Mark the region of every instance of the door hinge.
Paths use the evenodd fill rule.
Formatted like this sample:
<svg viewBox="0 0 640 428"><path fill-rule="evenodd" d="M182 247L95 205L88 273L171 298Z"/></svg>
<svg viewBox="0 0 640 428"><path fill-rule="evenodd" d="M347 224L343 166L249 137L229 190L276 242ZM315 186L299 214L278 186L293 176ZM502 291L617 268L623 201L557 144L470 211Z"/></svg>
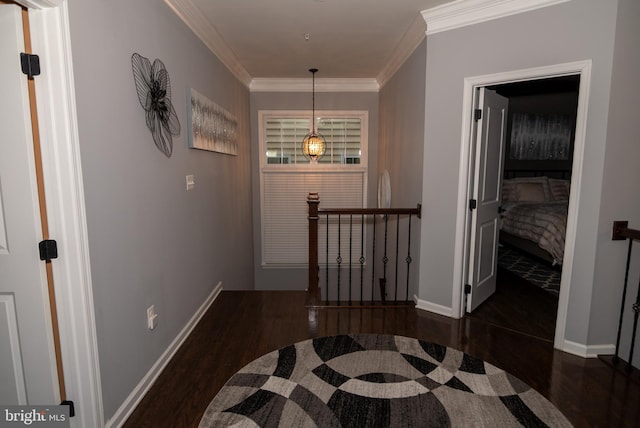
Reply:
<svg viewBox="0 0 640 428"><path fill-rule="evenodd" d="M477 121L481 119L482 117L482 110L480 109L475 109L474 112L474 120Z"/></svg>
<svg viewBox="0 0 640 428"><path fill-rule="evenodd" d="M471 285L469 284L465 284L464 289L464 293L467 295L471 293Z"/></svg>
<svg viewBox="0 0 640 428"><path fill-rule="evenodd" d="M58 258L57 242L54 240L44 240L39 243L39 247L40 259L44 261L49 261Z"/></svg>
<svg viewBox="0 0 640 428"><path fill-rule="evenodd" d="M27 75L30 80L35 76L41 75L39 56L34 54L21 53L20 56L21 67L23 74Z"/></svg>
<svg viewBox="0 0 640 428"><path fill-rule="evenodd" d="M469 209L471 210L475 210L477 206L477 201L474 199L470 199L469 202Z"/></svg>
<svg viewBox="0 0 640 428"><path fill-rule="evenodd" d="M63 400L60 405L64 405L69 406L69 417L74 417L75 415L75 409L74 402L70 400Z"/></svg>

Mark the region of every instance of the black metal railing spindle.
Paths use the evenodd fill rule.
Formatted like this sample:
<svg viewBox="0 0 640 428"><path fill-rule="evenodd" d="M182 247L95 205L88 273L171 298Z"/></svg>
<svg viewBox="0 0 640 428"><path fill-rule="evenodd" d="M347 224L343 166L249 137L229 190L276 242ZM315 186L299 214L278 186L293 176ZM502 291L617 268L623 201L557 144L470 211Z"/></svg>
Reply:
<svg viewBox="0 0 640 428"><path fill-rule="evenodd" d="M338 254L336 258L337 268L337 304L340 305L341 300L340 296L341 276L341 266L342 262L341 251L341 216L339 213L337 218L338 222Z"/></svg>
<svg viewBox="0 0 640 428"><path fill-rule="evenodd" d="M376 218L377 217L373 216L373 235L372 252L372 256L373 264L372 262L371 287L371 301L375 301L375 270L376 240Z"/></svg>
<svg viewBox="0 0 640 428"><path fill-rule="evenodd" d="M388 234L388 219L389 217L386 213L384 216L384 253L382 261L383 263L383 277L380 282L381 301L386 302L386 294L387 272L387 265L389 260L387 256Z"/></svg>
<svg viewBox="0 0 640 428"><path fill-rule="evenodd" d="M408 220L408 230L407 237L408 235L407 255L406 260L407 266L406 289L406 300L409 300L409 287L410 269L410 265L412 260L411 257L411 223L412 215L409 215Z"/></svg>
<svg viewBox="0 0 640 428"><path fill-rule="evenodd" d="M361 222L360 226L361 230L361 243L360 248L361 248L359 261L360 263L360 304L363 305L363 301L364 279L364 264L366 260L364 256L364 213L361 216Z"/></svg>
<svg viewBox="0 0 640 428"><path fill-rule="evenodd" d="M395 263L395 278L394 297L394 301L398 301L398 281L399 255L400 230L400 216L398 213L396 216L396 240Z"/></svg>
<svg viewBox="0 0 640 428"><path fill-rule="evenodd" d="M329 301L329 217L330 216L326 215L326 251L325 249L326 254L325 261L326 259L325 268L325 274L326 290L326 295L325 299L327 305Z"/></svg>
<svg viewBox="0 0 640 428"><path fill-rule="evenodd" d="M619 357L619 349L620 345L621 335L622 326L624 318L624 309L626 301L626 297L627 291L632 250L633 246L633 240L629 238L628 243L628 247L626 264L624 282L622 296L622 301L620 306L622 309L620 313L618 328L616 344L615 358L618 359Z"/></svg>
<svg viewBox="0 0 640 428"><path fill-rule="evenodd" d="M349 298L349 304L352 305L352 263L353 257L352 259L353 241L353 217L352 213L349 217L349 280L348 284Z"/></svg>
<svg viewBox="0 0 640 428"><path fill-rule="evenodd" d="M401 270L400 261L401 246L400 241L407 242L406 262L407 270L406 297L409 295L409 286L411 255L411 236L404 237L405 227L399 224L406 218L408 222L408 233L411 234L411 218L414 214L420 217L421 208L419 204L416 209L403 208L399 209L359 208L319 209L320 200L317 193L310 193L307 199L309 206L309 280L307 305L311 307L322 305L342 305L348 302L348 306L358 306L358 290L354 289L358 284L355 269L354 257L359 257L360 275L359 306L365 306L370 299L372 305L391 302L399 303ZM324 242L325 248L324 290L319 289L318 238L318 228L319 218L326 222ZM384 224L384 241L380 243L377 234L377 217L381 218ZM365 294L365 280L371 272L371 295ZM390 289L391 275L396 275L392 298ZM395 219L396 223L395 236L390 223ZM376 282L379 288L380 298L376 298ZM345 256L349 258L348 267L343 265ZM364 242L371 239L371 247ZM394 238L396 240L394 252L392 244ZM389 263L395 263L393 272ZM354 246L360 245L359 254ZM360 231L354 231L354 227L360 227ZM321 291L326 292L323 299ZM335 229L331 225L337 223ZM409 304L408 300L401 303ZM382 257L376 255L380 252ZM382 272L376 274L382 268Z"/></svg>

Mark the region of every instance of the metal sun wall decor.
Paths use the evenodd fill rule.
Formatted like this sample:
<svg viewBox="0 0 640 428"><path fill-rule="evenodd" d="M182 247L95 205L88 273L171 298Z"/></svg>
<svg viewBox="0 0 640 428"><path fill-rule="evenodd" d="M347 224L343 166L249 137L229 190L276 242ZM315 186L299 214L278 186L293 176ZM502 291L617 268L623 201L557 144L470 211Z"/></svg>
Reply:
<svg viewBox="0 0 640 428"><path fill-rule="evenodd" d="M180 134L181 127L174 108L171 102L171 88L169 76L162 61L155 59L153 64L146 58L134 52L131 59L134 78L139 101L145 111L147 128L151 131L154 142L158 149L169 158L172 153L173 144L172 137Z"/></svg>
<svg viewBox="0 0 640 428"><path fill-rule="evenodd" d="M233 155L237 155L238 150L237 145L237 121L234 115L191 88L190 97L190 122L191 128L189 144L192 148L229 154Z"/></svg>

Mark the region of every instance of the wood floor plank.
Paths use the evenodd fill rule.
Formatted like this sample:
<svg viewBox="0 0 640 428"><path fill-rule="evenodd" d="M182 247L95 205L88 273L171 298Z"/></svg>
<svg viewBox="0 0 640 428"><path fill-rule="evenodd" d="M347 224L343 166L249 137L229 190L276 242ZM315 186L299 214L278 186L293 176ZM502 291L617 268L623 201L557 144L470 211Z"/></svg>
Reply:
<svg viewBox="0 0 640 428"><path fill-rule="evenodd" d="M234 373L259 356L287 345L311 338L338 334L359 333L380 333L408 336L449 346L483 359L511 373L537 390L553 402L576 427L640 427L640 384L598 359L584 359L554 350L550 339L519 332L509 326L477 317L468 317L456 320L408 307L365 309L323 309L308 311L305 307L305 292L287 291L223 291L179 350L126 423L124 427L196 427L209 402Z"/></svg>

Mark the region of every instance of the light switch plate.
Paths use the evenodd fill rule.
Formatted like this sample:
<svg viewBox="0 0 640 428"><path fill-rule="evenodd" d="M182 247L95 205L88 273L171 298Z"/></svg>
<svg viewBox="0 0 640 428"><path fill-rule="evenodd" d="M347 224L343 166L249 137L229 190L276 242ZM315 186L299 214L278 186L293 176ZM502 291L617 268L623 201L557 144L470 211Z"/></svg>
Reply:
<svg viewBox="0 0 640 428"><path fill-rule="evenodd" d="M186 190L188 191L194 189L195 185L195 182L194 175L191 174L186 176Z"/></svg>

